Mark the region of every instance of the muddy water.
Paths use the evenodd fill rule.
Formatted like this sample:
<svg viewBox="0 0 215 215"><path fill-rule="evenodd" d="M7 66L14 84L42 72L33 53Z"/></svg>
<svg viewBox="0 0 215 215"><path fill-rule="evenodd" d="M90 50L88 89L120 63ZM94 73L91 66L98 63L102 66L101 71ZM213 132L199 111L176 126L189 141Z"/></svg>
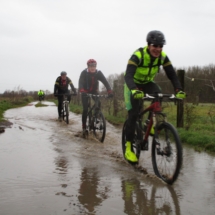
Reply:
<svg viewBox="0 0 215 215"><path fill-rule="evenodd" d="M80 115L70 114L70 125L57 121L57 108L52 103L44 102L49 106L36 108L34 103L26 107L8 110L4 116L14 124L0 135L0 215L46 214L55 215L66 214L70 215L85 214L89 215L96 214L108 215L112 214L117 215L126 214L130 215L139 214L150 215L159 214L183 214L207 215L215 214L215 158L205 153L196 153L191 149L184 147L184 164L179 178L174 185L168 186L155 177L152 169L150 152L142 153L140 162L144 170L143 173L134 169L123 160L121 153L121 130L109 124L107 126L107 134L104 144L99 143L91 135L87 141L81 137L81 130Z"/></svg>

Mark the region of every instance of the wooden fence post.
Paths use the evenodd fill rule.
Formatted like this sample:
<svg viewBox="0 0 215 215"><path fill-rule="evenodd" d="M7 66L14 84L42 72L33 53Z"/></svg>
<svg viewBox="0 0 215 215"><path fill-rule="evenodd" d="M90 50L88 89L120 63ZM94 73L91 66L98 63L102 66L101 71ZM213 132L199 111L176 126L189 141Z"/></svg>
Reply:
<svg viewBox="0 0 215 215"><path fill-rule="evenodd" d="M118 110L118 102L116 96L114 96L113 99L113 115L116 116L117 116ZM113 87L113 92L115 92L116 94L118 87L117 86L118 80L114 80Z"/></svg>
<svg viewBox="0 0 215 215"><path fill-rule="evenodd" d="M179 101L177 103L177 126L179 129L179 127L183 128L184 126L184 104L183 100ZM185 71L183 70L178 70L177 73L177 75L182 87L182 90L184 90L184 81Z"/></svg>

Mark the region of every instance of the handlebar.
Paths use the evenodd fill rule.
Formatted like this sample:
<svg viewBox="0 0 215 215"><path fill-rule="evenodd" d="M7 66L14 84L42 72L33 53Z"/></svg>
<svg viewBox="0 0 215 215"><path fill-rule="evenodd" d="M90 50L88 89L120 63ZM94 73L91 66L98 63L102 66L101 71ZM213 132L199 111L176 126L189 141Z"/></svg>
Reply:
<svg viewBox="0 0 215 215"><path fill-rule="evenodd" d="M73 96L76 96L77 94L66 93L64 94L55 94L53 95L60 96L71 96L69 95Z"/></svg>
<svg viewBox="0 0 215 215"><path fill-rule="evenodd" d="M166 94L158 93L156 94L145 94L143 98L141 99L146 100L152 100L156 98L162 98L160 99L164 98L167 98L171 100L184 100L180 98L178 98L173 94Z"/></svg>
<svg viewBox="0 0 215 215"><path fill-rule="evenodd" d="M97 98L101 97L105 98L109 98L109 96L107 95L91 94L87 93L80 93L86 95L88 97L92 98L93 97L97 97Z"/></svg>

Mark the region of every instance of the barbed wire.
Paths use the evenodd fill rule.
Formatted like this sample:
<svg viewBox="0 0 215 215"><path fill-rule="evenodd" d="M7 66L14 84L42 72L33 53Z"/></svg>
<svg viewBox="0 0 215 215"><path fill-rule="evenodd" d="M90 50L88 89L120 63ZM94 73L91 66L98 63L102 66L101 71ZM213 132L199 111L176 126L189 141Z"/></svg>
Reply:
<svg viewBox="0 0 215 215"><path fill-rule="evenodd" d="M191 80L191 81L198 80L202 80L211 81L215 81L215 80L208 79L204 79L192 77L193 78L186 76L184 77Z"/></svg>

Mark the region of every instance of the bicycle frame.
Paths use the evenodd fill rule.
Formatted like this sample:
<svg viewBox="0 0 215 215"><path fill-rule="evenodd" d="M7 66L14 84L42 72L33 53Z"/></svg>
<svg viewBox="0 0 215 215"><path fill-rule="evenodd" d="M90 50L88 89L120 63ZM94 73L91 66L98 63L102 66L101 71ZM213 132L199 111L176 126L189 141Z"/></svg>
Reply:
<svg viewBox="0 0 215 215"><path fill-rule="evenodd" d="M65 106L65 103L69 103L69 100L67 100L67 95L63 95L63 103Z"/></svg>
<svg viewBox="0 0 215 215"><path fill-rule="evenodd" d="M94 110L92 109L94 109L99 112L100 110L101 112L101 109L99 105L100 100L98 99L101 97L107 98L107 96L105 95L100 95L90 94L86 94L86 96L87 96L89 100L88 101L88 108L90 109L87 114L88 115L90 115L88 114ZM94 101L94 102L93 106L91 106L91 97ZM94 98L96 99L93 99Z"/></svg>
<svg viewBox="0 0 215 215"><path fill-rule="evenodd" d="M159 114L163 116L164 121L166 121L166 115L160 111L162 111L161 101L162 102L163 97L167 97L171 99L175 99L175 98L174 94L155 94L156 97L153 97L153 95L150 95L146 94L146 97L143 98L143 100L152 100L153 98L152 104L146 108L144 110L140 111L138 119L140 128L143 130L141 121L142 122L141 118L145 113L149 112L149 116L148 117L149 123L146 130L144 137L144 142L147 141L151 130L152 126L155 126L157 122L156 118L156 114Z"/></svg>
<svg viewBox="0 0 215 215"><path fill-rule="evenodd" d="M92 109L97 109L98 108L100 112L99 102L99 98L100 96L99 95L87 94L88 100L88 108L90 109L87 114L88 115L90 115L88 114L94 110ZM95 97L93 98L95 98L93 106L91 106L91 98Z"/></svg>
<svg viewBox="0 0 215 215"><path fill-rule="evenodd" d="M69 103L69 100L67 100L68 96L74 96L75 94L66 93L64 94L55 94L58 96L62 96L63 98L63 104L68 103Z"/></svg>

